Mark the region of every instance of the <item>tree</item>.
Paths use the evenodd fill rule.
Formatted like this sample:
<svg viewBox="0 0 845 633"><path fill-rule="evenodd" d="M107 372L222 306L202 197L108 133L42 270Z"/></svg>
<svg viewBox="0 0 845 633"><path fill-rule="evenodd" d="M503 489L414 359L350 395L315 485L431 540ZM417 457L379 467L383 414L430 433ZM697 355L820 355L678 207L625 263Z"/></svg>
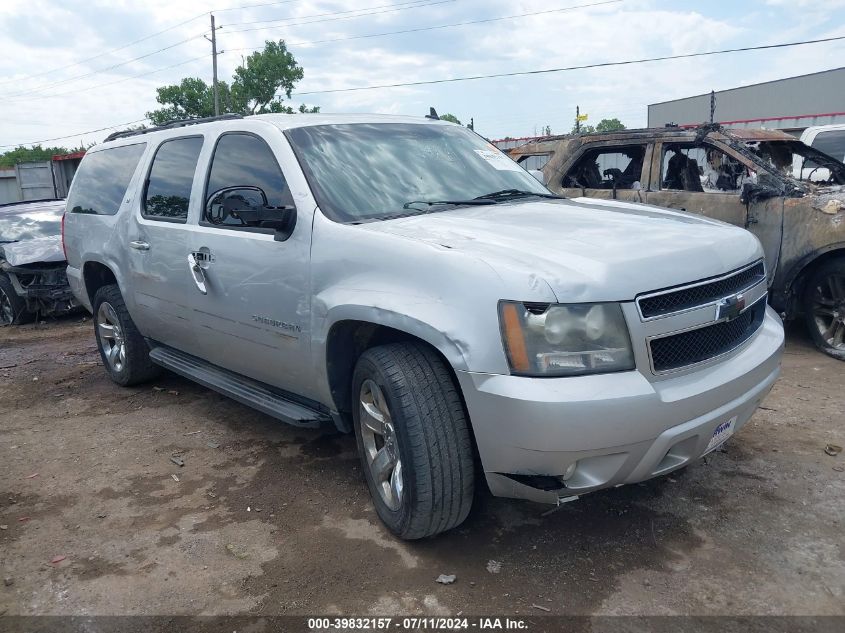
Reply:
<svg viewBox="0 0 845 633"><path fill-rule="evenodd" d="M439 115L439 119L451 122L456 124L461 125L461 121L454 115L450 113Z"/></svg>
<svg viewBox="0 0 845 633"><path fill-rule="evenodd" d="M282 100L284 96L289 100L295 84L303 78L304 72L286 46L284 40L266 41L264 49L251 54L235 71L231 84L218 80L218 95L221 111L247 115L272 112L277 113L292 113L296 111ZM157 89L156 101L164 107L147 113L147 117L156 125L172 120L214 116L213 86L198 78L184 78L179 84L164 86ZM319 112L319 107L309 108L303 104L298 107L298 112Z"/></svg>
<svg viewBox="0 0 845 633"><path fill-rule="evenodd" d="M607 132L621 130L625 130L626 126L617 118L610 119L603 119L597 124L595 128L596 132Z"/></svg>
<svg viewBox="0 0 845 633"><path fill-rule="evenodd" d="M617 118L610 119L603 119L597 123L595 127L591 125L580 125L580 129L579 131L577 123L573 127L571 133L574 134L585 134L597 132L608 132L626 129L625 125Z"/></svg>
<svg viewBox="0 0 845 633"><path fill-rule="evenodd" d="M88 149L83 147L69 149L65 147L43 147L40 145L35 145L30 148L20 146L3 154L0 154L0 167L12 167L17 164L25 162L42 161L50 161L53 155L71 153Z"/></svg>

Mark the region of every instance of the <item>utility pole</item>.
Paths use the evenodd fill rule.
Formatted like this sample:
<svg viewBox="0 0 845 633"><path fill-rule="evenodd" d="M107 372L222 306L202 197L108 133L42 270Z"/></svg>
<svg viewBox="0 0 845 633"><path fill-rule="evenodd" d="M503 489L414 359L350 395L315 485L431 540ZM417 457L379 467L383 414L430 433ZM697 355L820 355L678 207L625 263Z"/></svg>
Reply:
<svg viewBox="0 0 845 633"><path fill-rule="evenodd" d="M715 110L716 106L716 102L715 91L711 90L710 101L710 124L714 123Z"/></svg>
<svg viewBox="0 0 845 633"><path fill-rule="evenodd" d="M580 107L576 105L576 134L580 134Z"/></svg>
<svg viewBox="0 0 845 633"><path fill-rule="evenodd" d="M215 17L210 13L211 35L210 41L212 46L213 74L213 89L214 111L214 116L219 116L220 112L219 103L218 78L217 61L218 54L217 50Z"/></svg>

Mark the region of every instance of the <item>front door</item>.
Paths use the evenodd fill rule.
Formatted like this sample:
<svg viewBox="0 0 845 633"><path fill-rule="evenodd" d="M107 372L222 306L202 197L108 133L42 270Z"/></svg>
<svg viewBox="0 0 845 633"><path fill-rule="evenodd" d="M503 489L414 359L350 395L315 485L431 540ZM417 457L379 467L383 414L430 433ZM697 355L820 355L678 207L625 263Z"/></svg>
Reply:
<svg viewBox="0 0 845 633"><path fill-rule="evenodd" d="M203 145L203 136L191 136L163 141L157 148L146 178L146 185L130 220L127 262L130 273L130 290L134 307L132 316L142 333L170 346L191 353L195 352L193 327L191 321L191 308L187 300L189 277L185 264L187 247L187 221L198 158Z"/></svg>
<svg viewBox="0 0 845 633"><path fill-rule="evenodd" d="M721 147L707 141L697 143L659 143L655 144L651 186L645 198L649 204L681 210L702 215L748 229L759 238L764 250L770 283L775 272L780 250L781 236L782 198L744 202L741 198L744 183L757 182L753 164L727 147Z"/></svg>
<svg viewBox="0 0 845 633"><path fill-rule="evenodd" d="M584 196L593 198L614 199L636 202L644 202L648 175L647 144L621 144L615 143L598 148L586 149L567 170L560 183L549 183L550 188L555 191L560 191L565 197L572 198Z"/></svg>
<svg viewBox="0 0 845 633"><path fill-rule="evenodd" d="M229 213L217 202L225 195L268 207L295 207L295 201L276 156L282 155L289 170L297 169L294 156L281 135L271 141L276 144L275 153L264 139L246 132L227 132L218 137L211 159L198 223L191 226L183 263L188 273L187 255L191 254L200 269L193 272L187 292L193 311L201 357L219 366L279 388L305 395L314 389L303 376L311 373L302 369L309 362L310 344L309 329L310 307L308 295L309 281L310 221L298 219L291 235L284 241L271 229Z"/></svg>

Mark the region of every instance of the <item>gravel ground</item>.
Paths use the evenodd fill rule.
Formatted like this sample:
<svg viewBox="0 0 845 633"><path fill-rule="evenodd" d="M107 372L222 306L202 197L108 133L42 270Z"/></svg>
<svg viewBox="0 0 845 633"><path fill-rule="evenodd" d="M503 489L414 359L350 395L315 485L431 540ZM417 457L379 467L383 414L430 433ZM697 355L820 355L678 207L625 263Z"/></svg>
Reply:
<svg viewBox="0 0 845 633"><path fill-rule="evenodd" d="M52 614L483 614L732 614L845 615L845 455L825 455L826 444L845 445L845 365L814 351L800 327L790 330L783 375L753 420L722 450L672 476L588 496L544 516L547 507L478 495L471 517L461 528L437 538L409 544L395 540L382 528L369 501L351 437L289 427L171 374L145 386L123 389L108 381L94 348L91 322L73 318L41 325L0 330L0 576L0 615ZM454 585L436 584L439 574L456 574ZM181 468L169 460L176 453L186 462Z"/></svg>

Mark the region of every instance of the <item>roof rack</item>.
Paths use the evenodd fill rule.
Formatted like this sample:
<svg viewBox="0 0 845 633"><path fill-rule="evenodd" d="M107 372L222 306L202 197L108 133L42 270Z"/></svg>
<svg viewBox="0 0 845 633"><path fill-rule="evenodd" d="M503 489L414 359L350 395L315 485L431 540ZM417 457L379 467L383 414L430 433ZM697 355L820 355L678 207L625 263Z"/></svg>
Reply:
<svg viewBox="0 0 845 633"><path fill-rule="evenodd" d="M107 136L103 142L107 142L112 140L150 133L163 130L216 121L235 119L240 119L244 116L234 113L228 113L217 116L176 120L170 120L158 126L134 130L127 130L115 132Z"/></svg>

